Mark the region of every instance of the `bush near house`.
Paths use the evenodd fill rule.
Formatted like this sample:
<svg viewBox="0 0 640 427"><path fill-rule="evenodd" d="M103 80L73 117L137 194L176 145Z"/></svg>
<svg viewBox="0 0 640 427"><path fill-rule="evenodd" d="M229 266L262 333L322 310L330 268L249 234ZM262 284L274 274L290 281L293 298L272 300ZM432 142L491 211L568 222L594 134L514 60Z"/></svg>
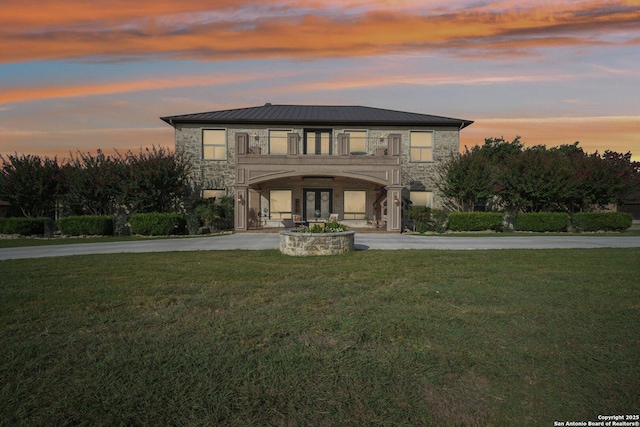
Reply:
<svg viewBox="0 0 640 427"><path fill-rule="evenodd" d="M48 218L41 217L39 218L0 218L0 234L17 234L25 236L37 235L41 235L45 233L45 223L52 220Z"/></svg>
<svg viewBox="0 0 640 427"><path fill-rule="evenodd" d="M546 232L561 232L566 231L569 225L570 221L569 215L565 213L549 212L537 212L535 213L520 213L516 216L515 229L517 231Z"/></svg>
<svg viewBox="0 0 640 427"><path fill-rule="evenodd" d="M631 214L622 212L583 212L579 213L575 213L572 217L572 224L574 229L581 232L584 231L590 232L597 231L623 231L631 227L633 218Z"/></svg>
<svg viewBox="0 0 640 427"><path fill-rule="evenodd" d="M149 213L145 214L133 214L130 219L130 225L132 233L137 234L151 236L155 236L179 234L184 234L186 229L186 220L182 214L174 213Z"/></svg>
<svg viewBox="0 0 640 427"><path fill-rule="evenodd" d="M432 209L430 207L422 206L411 206L408 211L409 218L413 221L413 225L415 226L415 230L421 233L429 231L430 227Z"/></svg>
<svg viewBox="0 0 640 427"><path fill-rule="evenodd" d="M57 225L62 234L71 236L88 235L113 235L114 226L113 225L113 218L110 216L88 216L71 216L59 219Z"/></svg>
<svg viewBox="0 0 640 427"><path fill-rule="evenodd" d="M449 215L448 229L452 231L481 231L490 230L501 231L503 226L503 214L496 212L471 212L467 213L459 212L454 212Z"/></svg>

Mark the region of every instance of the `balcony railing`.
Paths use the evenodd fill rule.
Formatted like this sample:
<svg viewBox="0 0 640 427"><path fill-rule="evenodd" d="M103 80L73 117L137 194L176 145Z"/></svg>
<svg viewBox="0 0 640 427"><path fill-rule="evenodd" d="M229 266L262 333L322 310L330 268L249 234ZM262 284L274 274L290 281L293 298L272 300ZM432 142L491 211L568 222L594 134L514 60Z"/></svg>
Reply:
<svg viewBox="0 0 640 427"><path fill-rule="evenodd" d="M262 137L253 136L249 140L247 154L252 155L288 155L288 143L286 138ZM349 151L341 154L351 155L355 156L366 155L385 156L388 152L388 139L379 137L372 137L368 138L354 138L349 141ZM337 138L333 138L331 145L330 152L322 153L319 155L340 155ZM299 141L298 153L305 155L316 155L315 150L315 144L312 150L307 147L310 153L305 153L304 148L304 144L302 140Z"/></svg>

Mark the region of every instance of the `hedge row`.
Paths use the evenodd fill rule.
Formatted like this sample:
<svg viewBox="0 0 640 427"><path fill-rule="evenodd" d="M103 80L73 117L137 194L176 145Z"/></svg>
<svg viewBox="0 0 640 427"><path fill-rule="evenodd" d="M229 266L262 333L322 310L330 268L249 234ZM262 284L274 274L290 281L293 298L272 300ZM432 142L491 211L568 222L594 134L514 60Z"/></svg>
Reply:
<svg viewBox="0 0 640 427"><path fill-rule="evenodd" d="M135 214L130 217L130 225L132 233L142 235L155 236L179 234L184 234L186 230L186 221L183 215L176 213L149 213L145 214Z"/></svg>
<svg viewBox="0 0 640 427"><path fill-rule="evenodd" d="M20 217L16 218L0 218L0 234L17 234L25 236L38 235L43 235L45 232L45 224L51 220L48 218L25 218Z"/></svg>
<svg viewBox="0 0 640 427"><path fill-rule="evenodd" d="M454 212L449 215L448 229L452 231L479 231L490 230L501 231L503 227L503 214L498 212L469 212L471 213Z"/></svg>
<svg viewBox="0 0 640 427"><path fill-rule="evenodd" d="M62 234L70 236L89 235L113 235L113 218L110 216L70 216L59 219L57 225Z"/></svg>
<svg viewBox="0 0 640 427"><path fill-rule="evenodd" d="M539 213L521 213L516 216L515 225L515 230L518 231L545 232L561 232L566 231L569 226L570 220L570 216L565 213L554 213L543 212Z"/></svg>
<svg viewBox="0 0 640 427"><path fill-rule="evenodd" d="M573 227L577 231L623 231L631 227L633 219L632 215L629 213L617 212L608 212L604 213L577 213L573 215L572 220Z"/></svg>
<svg viewBox="0 0 640 427"><path fill-rule="evenodd" d="M515 231L545 232L565 232L571 225L577 232L610 231L623 231L632 226L632 215L628 213L616 212L592 213L594 212L577 213L571 216L565 213L543 213L522 213L517 215L515 221ZM448 218L448 230L455 231L484 231L488 230L501 231L503 227L503 213L495 212L472 212L468 213L452 212ZM414 221L420 218L416 217Z"/></svg>

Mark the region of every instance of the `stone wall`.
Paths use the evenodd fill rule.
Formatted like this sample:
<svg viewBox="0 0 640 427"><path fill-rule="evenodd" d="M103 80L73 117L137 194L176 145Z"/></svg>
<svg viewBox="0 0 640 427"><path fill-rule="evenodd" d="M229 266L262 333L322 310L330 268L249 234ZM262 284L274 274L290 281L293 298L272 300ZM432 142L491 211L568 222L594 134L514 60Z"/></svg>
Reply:
<svg viewBox="0 0 640 427"><path fill-rule="evenodd" d="M354 250L354 238L355 232L351 231L336 233L304 233L293 231L284 230L279 232L279 247L281 252L286 255L299 256L335 255Z"/></svg>

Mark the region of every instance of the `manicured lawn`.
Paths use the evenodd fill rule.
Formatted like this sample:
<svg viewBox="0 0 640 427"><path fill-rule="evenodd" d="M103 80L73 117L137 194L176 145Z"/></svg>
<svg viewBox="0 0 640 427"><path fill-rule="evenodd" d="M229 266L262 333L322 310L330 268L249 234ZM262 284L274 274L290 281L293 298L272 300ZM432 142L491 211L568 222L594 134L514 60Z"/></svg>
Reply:
<svg viewBox="0 0 640 427"><path fill-rule="evenodd" d="M116 425L299 425L303 426L382 425L553 425L553 421L598 420L596 416L639 413L640 391L640 249L597 249L589 250L413 251L358 251L335 257L291 258L274 251L244 251L85 256L0 262L0 426Z"/></svg>

